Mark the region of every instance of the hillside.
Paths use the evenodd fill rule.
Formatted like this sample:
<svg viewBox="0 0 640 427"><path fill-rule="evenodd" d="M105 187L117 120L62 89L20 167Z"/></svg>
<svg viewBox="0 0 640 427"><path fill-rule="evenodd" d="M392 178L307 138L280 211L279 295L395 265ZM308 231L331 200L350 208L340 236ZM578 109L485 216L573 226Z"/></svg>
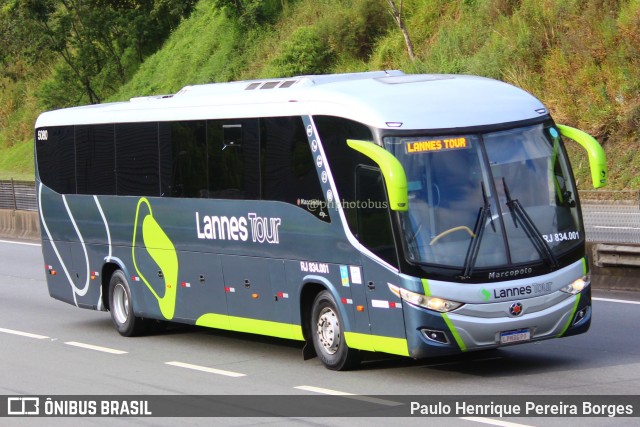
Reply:
<svg viewBox="0 0 640 427"><path fill-rule="evenodd" d="M126 82L113 91L107 100L125 100L134 96L177 92L184 85L254 78L385 69L400 69L409 72L477 74L507 81L533 93L548 106L557 122L578 127L594 135L603 145L608 156L610 179L609 189L640 189L640 0L602 0L585 2L576 0L469 0L404 0L403 18L413 43L416 61L409 59L403 36L393 19L386 0L271 0L263 1L201 0L156 52L147 57ZM7 97L4 84L0 104L0 178L32 173L29 156L33 122L39 111L51 104L51 98L43 101L40 90L46 82L50 94L55 72L33 72L21 85L20 96ZM577 147L569 147L580 188L590 187L587 159Z"/></svg>

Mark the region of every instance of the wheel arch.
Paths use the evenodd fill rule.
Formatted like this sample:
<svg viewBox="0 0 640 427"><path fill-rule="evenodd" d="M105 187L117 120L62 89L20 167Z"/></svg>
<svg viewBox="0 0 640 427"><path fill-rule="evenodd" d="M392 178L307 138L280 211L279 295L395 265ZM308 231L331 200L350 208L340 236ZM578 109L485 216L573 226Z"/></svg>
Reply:
<svg viewBox="0 0 640 427"><path fill-rule="evenodd" d="M341 299L339 293L334 285L324 277L312 275L304 276L300 294L300 319L304 338L308 341L310 337L310 323L314 300L318 294L325 290L329 291L335 300L336 308L340 313L347 330L350 330L349 316L345 309L344 305L340 303Z"/></svg>
<svg viewBox="0 0 640 427"><path fill-rule="evenodd" d="M103 307L108 311L110 311L109 290L110 281L112 276L114 272L118 270L122 270L124 274L128 277L127 270L122 261L116 258L110 258L105 261L102 267L101 274L101 294Z"/></svg>

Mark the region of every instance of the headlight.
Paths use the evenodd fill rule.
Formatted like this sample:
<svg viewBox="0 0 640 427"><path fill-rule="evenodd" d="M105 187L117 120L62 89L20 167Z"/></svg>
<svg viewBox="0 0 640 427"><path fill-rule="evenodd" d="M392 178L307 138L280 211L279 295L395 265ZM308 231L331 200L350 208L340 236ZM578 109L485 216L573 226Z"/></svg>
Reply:
<svg viewBox="0 0 640 427"><path fill-rule="evenodd" d="M568 285L561 289L561 291L571 294L575 294L579 293L588 286L590 285L590 273L581 278L577 279Z"/></svg>
<svg viewBox="0 0 640 427"><path fill-rule="evenodd" d="M441 312L449 312L462 306L463 303L448 300L436 297L431 297L413 292L388 283L389 288L395 295L411 304L429 309L430 310Z"/></svg>

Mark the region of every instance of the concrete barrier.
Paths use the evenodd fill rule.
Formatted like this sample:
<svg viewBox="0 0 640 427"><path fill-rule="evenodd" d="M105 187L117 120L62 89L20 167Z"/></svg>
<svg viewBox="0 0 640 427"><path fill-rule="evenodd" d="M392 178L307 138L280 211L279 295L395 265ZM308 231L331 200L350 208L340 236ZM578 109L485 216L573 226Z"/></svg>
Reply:
<svg viewBox="0 0 640 427"><path fill-rule="evenodd" d="M640 245L626 245L616 244L596 243L592 248L593 264L598 267L640 267Z"/></svg>
<svg viewBox="0 0 640 427"><path fill-rule="evenodd" d="M40 240L40 234L38 212L17 210L0 209L0 237L34 240Z"/></svg>
<svg viewBox="0 0 640 427"><path fill-rule="evenodd" d="M594 289L601 289L631 291L640 291L640 268L637 262L640 258L640 246L634 245L623 245L596 243L587 243L586 253L588 254L590 271L592 276L592 285Z"/></svg>

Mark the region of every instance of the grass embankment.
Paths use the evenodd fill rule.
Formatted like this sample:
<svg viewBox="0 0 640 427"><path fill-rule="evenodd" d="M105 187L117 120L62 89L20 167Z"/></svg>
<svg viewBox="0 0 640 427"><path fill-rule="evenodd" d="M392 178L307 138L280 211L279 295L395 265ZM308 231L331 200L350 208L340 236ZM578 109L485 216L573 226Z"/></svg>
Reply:
<svg viewBox="0 0 640 427"><path fill-rule="evenodd" d="M275 19L259 25L215 11L212 0L202 0L193 14L180 25L160 50L145 61L131 80L122 87L111 100L125 100L133 96L172 93L189 84L315 73L351 72L378 69L402 69L406 72L477 74L503 80L528 90L544 102L558 122L580 128L594 135L603 145L608 156L610 189L640 189L640 0L601 0L587 2L576 0L463 0L454 2L441 0L404 0L404 16L419 60L412 62L407 55L403 37L389 14L386 0L278 0L283 9ZM30 145L34 115L40 109L36 90L27 98L27 106L2 107L0 137L0 170L6 176L30 164L7 161L10 152L30 156L30 150L15 148L8 152L7 147L19 141ZM588 163L582 150L572 145L568 148L581 189L590 188Z"/></svg>

